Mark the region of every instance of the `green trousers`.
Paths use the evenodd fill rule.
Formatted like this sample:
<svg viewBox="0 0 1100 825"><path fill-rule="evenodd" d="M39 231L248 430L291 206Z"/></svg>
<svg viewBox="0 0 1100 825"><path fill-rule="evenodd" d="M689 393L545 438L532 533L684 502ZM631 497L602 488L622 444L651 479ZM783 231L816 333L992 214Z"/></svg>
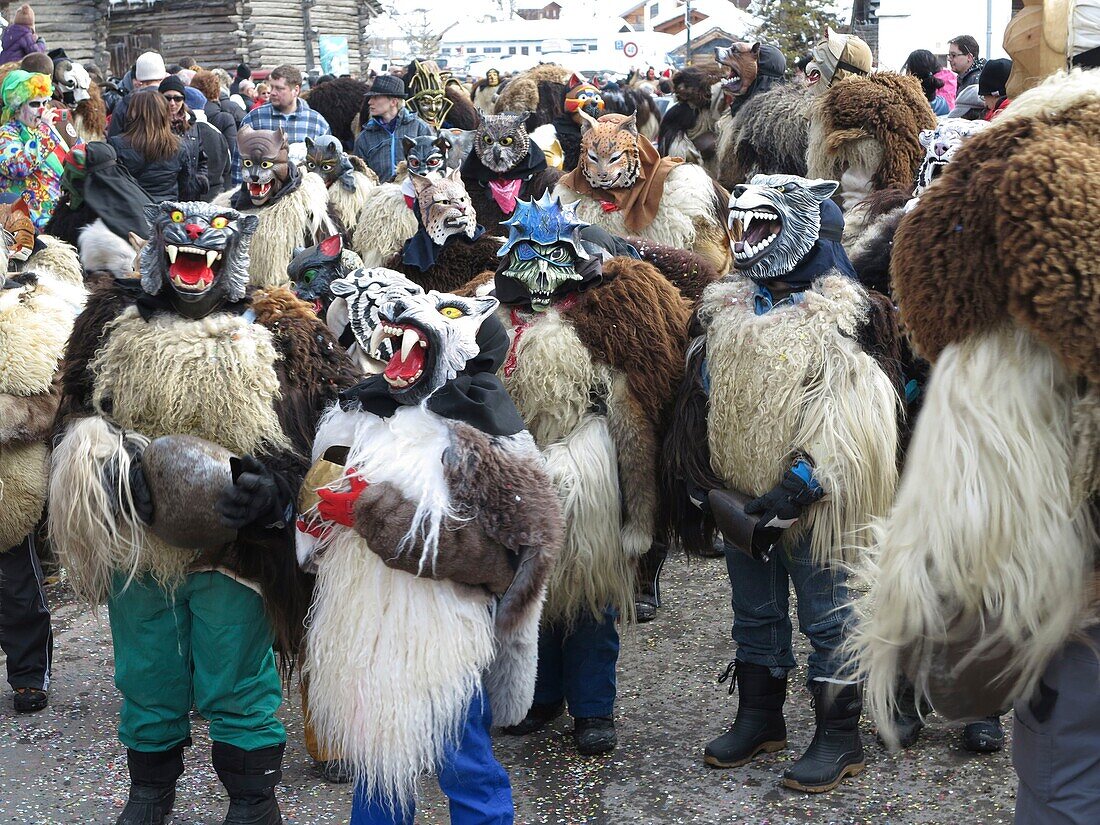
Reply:
<svg viewBox="0 0 1100 825"><path fill-rule="evenodd" d="M210 739L250 751L285 743L285 729L275 714L282 701L281 683L275 665L272 630L263 610L262 599L256 592L218 572L203 572L191 574L171 597L149 577L135 579L124 590L125 578L116 577L114 592L108 603L115 658L115 684L124 696L118 735L127 748L147 752L164 751L190 738L189 712L193 706L209 723Z"/></svg>

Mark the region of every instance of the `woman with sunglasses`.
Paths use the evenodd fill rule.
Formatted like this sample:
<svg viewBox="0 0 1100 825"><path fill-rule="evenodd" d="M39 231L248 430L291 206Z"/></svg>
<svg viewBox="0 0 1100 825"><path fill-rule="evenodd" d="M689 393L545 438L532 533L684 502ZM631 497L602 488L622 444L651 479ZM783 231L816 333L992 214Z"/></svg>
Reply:
<svg viewBox="0 0 1100 825"><path fill-rule="evenodd" d="M38 231L45 227L61 195L61 181L64 163L69 154L69 147L54 128L56 113L51 107L52 82L48 75L17 70L10 71L0 85L0 123L0 198L10 200L12 196L20 197L27 203L32 221Z"/></svg>
<svg viewBox="0 0 1100 825"><path fill-rule="evenodd" d="M181 172L179 196L183 200L209 200L212 195L210 191L213 176L210 172L211 154L206 149L206 142L196 115L185 103L185 86L181 78L170 74L160 84L158 89L168 106L169 122L173 133L179 137L186 152L186 162ZM227 160L218 166L219 173L224 170Z"/></svg>

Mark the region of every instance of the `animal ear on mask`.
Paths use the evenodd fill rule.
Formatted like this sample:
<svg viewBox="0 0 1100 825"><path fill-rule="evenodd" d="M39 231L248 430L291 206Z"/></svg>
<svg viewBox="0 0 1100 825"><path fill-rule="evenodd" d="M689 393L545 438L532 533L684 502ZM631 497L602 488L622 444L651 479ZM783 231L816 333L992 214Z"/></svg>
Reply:
<svg viewBox="0 0 1100 825"><path fill-rule="evenodd" d="M760 42L754 42L751 47L751 51L753 55L758 57L761 47Z"/></svg>
<svg viewBox="0 0 1100 825"><path fill-rule="evenodd" d="M335 235L322 240L319 246L320 251L325 257L334 258L342 252L343 246L341 235Z"/></svg>
<svg viewBox="0 0 1100 825"><path fill-rule="evenodd" d="M239 233L248 236L254 234L258 227L259 219L256 215L250 214L245 214L237 218L238 229Z"/></svg>
<svg viewBox="0 0 1100 825"><path fill-rule="evenodd" d="M410 171L410 178L417 196L419 197L422 193L435 185L435 181L424 175Z"/></svg>
<svg viewBox="0 0 1100 825"><path fill-rule="evenodd" d="M347 296L356 294L360 289L350 277L348 278L341 278L335 279L329 283L329 290L333 295L342 296Z"/></svg>
<svg viewBox="0 0 1100 825"><path fill-rule="evenodd" d="M822 202L831 197L840 184L836 181L826 180L814 180L807 189L818 202Z"/></svg>
<svg viewBox="0 0 1100 825"><path fill-rule="evenodd" d="M618 131L627 131L637 137L638 134L636 114L631 114L631 115L618 124Z"/></svg>
<svg viewBox="0 0 1100 825"><path fill-rule="evenodd" d="M593 118L586 112L582 109L578 109L575 113L581 116L581 132L582 136L597 125L597 120Z"/></svg>
<svg viewBox="0 0 1100 825"><path fill-rule="evenodd" d="M287 151L289 146L287 134L286 134L281 127L275 130L275 140L280 144L280 150Z"/></svg>
<svg viewBox="0 0 1100 825"><path fill-rule="evenodd" d="M305 142L307 152L313 149L315 144L314 140L310 137L306 135Z"/></svg>
<svg viewBox="0 0 1100 825"><path fill-rule="evenodd" d="M936 130L930 129L922 129L919 134L919 143L923 148L928 149L932 144L935 138Z"/></svg>
<svg viewBox="0 0 1100 825"><path fill-rule="evenodd" d="M513 113L514 122L516 126L525 126L527 121L533 113L526 110L521 110Z"/></svg>
<svg viewBox="0 0 1100 825"><path fill-rule="evenodd" d="M174 208L174 204L166 202L162 204L148 203L143 206L143 213L150 226L154 226L157 220L161 214L169 214ZM168 207L162 210L162 206Z"/></svg>
<svg viewBox="0 0 1100 825"><path fill-rule="evenodd" d="M485 318L495 311L499 304L499 300L493 297L476 297L467 299L469 302L475 318Z"/></svg>
<svg viewBox="0 0 1100 825"><path fill-rule="evenodd" d="M460 183L461 183L461 168L455 167L448 170L444 176L444 180L454 181Z"/></svg>
<svg viewBox="0 0 1100 825"><path fill-rule="evenodd" d="M451 150L453 144L450 136L446 132L441 132L432 143L437 148L444 154L445 154Z"/></svg>
<svg viewBox="0 0 1100 825"><path fill-rule="evenodd" d="M403 155L407 157L409 153L416 145L414 140L406 135L403 135L401 139Z"/></svg>

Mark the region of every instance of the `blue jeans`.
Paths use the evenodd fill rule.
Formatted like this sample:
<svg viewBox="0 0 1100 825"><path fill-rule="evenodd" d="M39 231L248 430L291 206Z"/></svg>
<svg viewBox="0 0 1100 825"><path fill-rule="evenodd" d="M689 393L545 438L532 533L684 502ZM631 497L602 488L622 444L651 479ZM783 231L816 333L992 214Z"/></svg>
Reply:
<svg viewBox="0 0 1100 825"><path fill-rule="evenodd" d="M619 639L616 627L617 612L608 607L599 621L585 609L570 629L558 624L544 624L540 627L538 643L538 667L534 698L534 704L548 705L566 701L571 715L575 718L582 718L613 715L616 690L616 668L619 650Z"/></svg>
<svg viewBox="0 0 1100 825"><path fill-rule="evenodd" d="M808 661L809 679L851 681L841 672L842 658L836 655L852 620L852 611L844 572L838 568L818 566L811 561L810 536L808 532L799 543L788 551L778 547L768 562L756 560L729 544L725 545L727 569L731 584L734 618L731 635L737 647L736 660L769 667L775 677L782 677L796 665L792 649L792 627L789 611L789 589L792 582L797 598L797 612L800 631L809 639L813 648Z"/></svg>
<svg viewBox="0 0 1100 825"><path fill-rule="evenodd" d="M459 743L447 748L437 768L439 785L448 798L451 825L512 825L515 818L509 776L493 754L490 733L492 718L489 700L482 692L472 699ZM415 812L412 805L407 812L394 811L383 801L367 797L362 786L357 786L353 800L351 825L413 825Z"/></svg>

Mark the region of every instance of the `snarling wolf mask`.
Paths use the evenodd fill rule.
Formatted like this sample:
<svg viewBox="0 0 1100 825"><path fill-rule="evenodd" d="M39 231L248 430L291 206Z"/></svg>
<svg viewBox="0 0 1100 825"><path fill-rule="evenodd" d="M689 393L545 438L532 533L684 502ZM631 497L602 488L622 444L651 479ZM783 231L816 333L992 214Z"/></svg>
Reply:
<svg viewBox="0 0 1100 825"><path fill-rule="evenodd" d="M617 114L604 115L596 121L582 112L582 134L580 146L579 169L591 187L603 189L631 188L638 179L641 169L641 160L638 145L638 133L635 115L625 116Z"/></svg>
<svg viewBox="0 0 1100 825"><path fill-rule="evenodd" d="M755 81L759 70L760 43L737 42L726 48L715 48L715 58L727 73L726 79L722 81L722 92L728 103L747 93Z"/></svg>
<svg viewBox="0 0 1100 825"><path fill-rule="evenodd" d="M423 120L436 129L441 128L453 104L445 95L445 81L435 63L430 61L422 62L414 61L415 73L409 84L409 97L405 104Z"/></svg>
<svg viewBox="0 0 1100 825"><path fill-rule="evenodd" d="M821 233L820 204L832 195L838 184L834 181L812 180L790 175L755 175L749 184L735 186L730 198L727 223L737 271L753 280L762 281L780 279L792 270L809 252Z"/></svg>
<svg viewBox="0 0 1100 825"><path fill-rule="evenodd" d="M282 130L256 130L243 125L238 132L237 139L241 159L243 179L252 203L255 207L261 207L273 198L291 177L287 137Z"/></svg>
<svg viewBox="0 0 1100 825"><path fill-rule="evenodd" d="M422 224L434 244L442 246L451 235L464 234L473 240L477 229L475 212L469 195L461 179L459 171L452 169L442 179L434 175L430 177L415 174L411 175L416 194Z"/></svg>
<svg viewBox="0 0 1100 825"><path fill-rule="evenodd" d="M497 173L505 173L519 164L530 152L530 140L525 124L530 112L523 111L515 113L510 112L492 115L484 114L474 136L474 150L484 166Z"/></svg>
<svg viewBox="0 0 1100 825"><path fill-rule="evenodd" d="M140 260L141 285L145 292L155 296L165 289L175 309L182 315L194 318L204 317L224 303L238 301L245 297L248 284L249 250L250 240L258 224L257 216L243 214L229 207L219 207L203 202L165 202L146 206L146 216L152 228L152 235L141 251Z"/></svg>
<svg viewBox="0 0 1100 825"><path fill-rule="evenodd" d="M296 296L312 305L319 316L323 317L333 299L330 287L333 280L345 276L356 264L361 265L358 256L345 250L341 236L334 235L312 246L299 250L286 268Z"/></svg>
<svg viewBox="0 0 1100 825"><path fill-rule="evenodd" d="M359 268L345 276L332 281L329 288L334 297L342 298L347 306L347 322L360 349L375 362L377 371L382 372L396 351L394 339L386 338L378 343L377 349L371 349L375 331L379 324L379 309L399 297L423 293L423 289L400 272L382 267L365 269Z"/></svg>
<svg viewBox="0 0 1100 825"><path fill-rule="evenodd" d="M307 172L312 172L318 175L324 180L326 187L330 187L339 180L346 175L350 178L353 171L352 163L344 152L339 139L330 135L326 135L314 139L309 137L305 138L306 150L305 164ZM354 190L354 184L352 180L350 188Z"/></svg>
<svg viewBox="0 0 1100 825"><path fill-rule="evenodd" d="M506 259L502 268L498 269L497 279L506 278L516 281L529 293L531 308L535 311L544 311L550 308L555 297L567 292L570 285L583 280L582 274L577 271L578 261L586 261L590 257L582 245L580 232L588 224L578 219L575 213L576 204L564 205L547 191L539 200L519 201L514 215L505 224L509 229L509 238L497 255Z"/></svg>
<svg viewBox="0 0 1100 825"><path fill-rule="evenodd" d="M920 143L925 150L925 155L918 172L914 195L919 197L935 178L939 176L952 160L957 150L967 138L989 125L988 121L970 121L960 118L942 119L935 128L922 130L919 136Z"/></svg>
<svg viewBox="0 0 1100 825"><path fill-rule="evenodd" d="M427 175L431 173L443 173L446 167L448 154L451 148L451 141L448 133L444 132L437 136L430 135L413 138L406 136L402 137L403 150L407 168L412 174Z"/></svg>

